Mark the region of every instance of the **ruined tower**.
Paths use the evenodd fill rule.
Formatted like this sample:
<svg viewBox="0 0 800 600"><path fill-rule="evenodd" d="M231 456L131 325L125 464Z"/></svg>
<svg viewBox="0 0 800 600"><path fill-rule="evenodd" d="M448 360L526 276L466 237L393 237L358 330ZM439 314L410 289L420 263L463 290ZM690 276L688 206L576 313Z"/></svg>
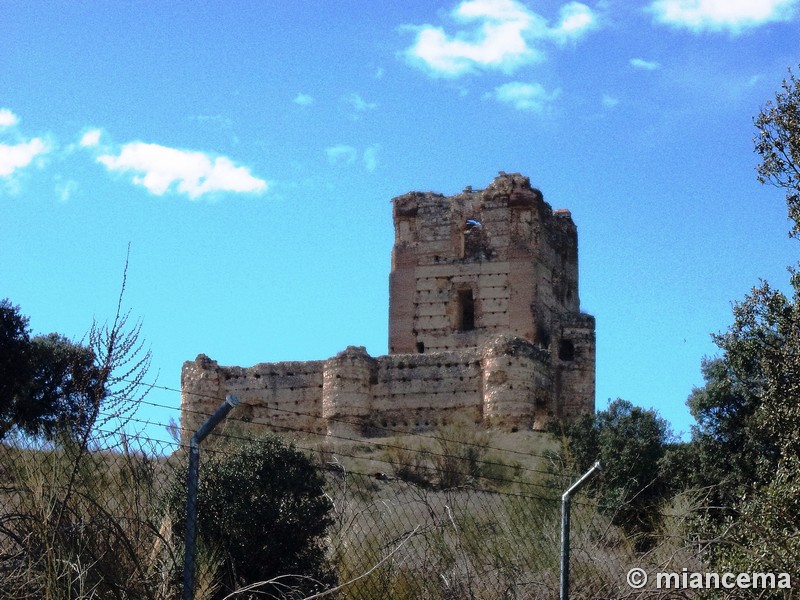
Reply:
<svg viewBox="0 0 800 600"><path fill-rule="evenodd" d="M593 410L595 347L593 317L581 313L578 290L578 255L577 230L568 210L552 210L538 189L532 188L528 178L517 174L501 174L483 191L468 189L452 198L432 193L410 193L393 199L395 234L390 282L389 353L421 353L462 349L485 345L500 333L517 337L548 353L552 381L552 404L547 408L551 416L575 415Z"/></svg>
<svg viewBox="0 0 800 600"><path fill-rule="evenodd" d="M372 358L364 348L352 346L326 361L261 363L248 368L220 366L203 354L184 364L182 375L182 426L192 432L198 414L213 411L217 400L232 392L240 397L239 417L281 431L294 429L349 436L400 430L419 431L456 421L479 422L509 429L540 429L553 419L571 419L594 411L595 369L595 318L579 311L577 230L568 210L553 210L523 175L502 173L485 189L448 197L433 193L412 192L392 199L395 234L390 277L389 354Z"/></svg>

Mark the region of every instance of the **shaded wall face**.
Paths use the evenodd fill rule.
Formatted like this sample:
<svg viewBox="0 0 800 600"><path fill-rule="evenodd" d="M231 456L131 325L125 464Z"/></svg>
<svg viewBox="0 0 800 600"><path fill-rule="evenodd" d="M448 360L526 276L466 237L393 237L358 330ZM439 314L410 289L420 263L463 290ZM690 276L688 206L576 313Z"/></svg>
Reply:
<svg viewBox="0 0 800 600"><path fill-rule="evenodd" d="M595 364L596 360L595 319L589 315L577 314L563 324L562 338L557 352L553 354L553 361L556 368L557 379L556 386L559 399L558 411L554 416L564 419L570 419L594 412L595 400Z"/></svg>

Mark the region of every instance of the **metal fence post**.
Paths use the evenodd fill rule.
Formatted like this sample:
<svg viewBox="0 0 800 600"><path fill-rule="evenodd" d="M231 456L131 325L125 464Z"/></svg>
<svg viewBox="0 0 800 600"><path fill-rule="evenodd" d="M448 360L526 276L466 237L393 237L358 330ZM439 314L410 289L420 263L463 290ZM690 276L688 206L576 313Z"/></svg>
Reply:
<svg viewBox="0 0 800 600"><path fill-rule="evenodd" d="M228 395L223 403L194 434L190 440L189 459L189 467L187 481L187 495L185 541L185 555L183 575L183 600L194 600L194 567L196 532L197 498L199 471L200 443L227 415L239 402L238 398L233 395Z"/></svg>
<svg viewBox="0 0 800 600"><path fill-rule="evenodd" d="M569 575L570 545L569 541L570 533L570 512L571 496L575 493L597 472L601 470L601 464L598 460L594 465L571 486L562 496L561 544L560 585L560 600L568 600L569 596Z"/></svg>

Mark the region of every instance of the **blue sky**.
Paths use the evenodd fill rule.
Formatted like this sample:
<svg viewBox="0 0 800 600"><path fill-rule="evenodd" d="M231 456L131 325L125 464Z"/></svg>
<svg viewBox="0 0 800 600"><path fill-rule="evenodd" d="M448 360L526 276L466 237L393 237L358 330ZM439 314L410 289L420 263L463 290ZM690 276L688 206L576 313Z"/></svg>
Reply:
<svg viewBox="0 0 800 600"><path fill-rule="evenodd" d="M800 59L800 0L684 0L575 2L495 0L432 2L29 2L6 0L0 7L0 294L20 305L36 334L57 331L79 340L93 323L113 316L128 244L131 248L126 305L138 319L154 356L151 376L162 386L179 388L181 364L202 352L224 364L248 365L265 361L324 359L354 343L379 356L387 351L388 279L392 241L390 198L414 190L456 193L468 185L485 188L500 170L526 174L554 208L569 208L579 229L581 308L597 318L597 408L618 396L657 410L681 433L693 422L684 403L693 386L701 385L700 358L716 352L709 335L729 326L732 305L763 277L779 288L788 288L786 266L797 261L781 190L756 183L752 119ZM178 408L179 393L154 389L149 401ZM140 418L164 423L176 410L143 407ZM151 425L152 436L167 437L161 426Z"/></svg>

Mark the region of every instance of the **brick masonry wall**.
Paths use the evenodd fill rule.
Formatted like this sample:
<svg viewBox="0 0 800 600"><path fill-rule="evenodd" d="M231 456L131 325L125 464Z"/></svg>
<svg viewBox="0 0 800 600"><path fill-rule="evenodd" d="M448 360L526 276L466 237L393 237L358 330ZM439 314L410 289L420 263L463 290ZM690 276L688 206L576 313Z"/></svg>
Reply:
<svg viewBox="0 0 800 600"><path fill-rule="evenodd" d="M204 355L184 364L182 375L182 425L192 432L230 392L242 401L235 415L278 431L290 429L355 436L376 432L382 427L399 430L421 430L463 420L512 429L543 428L550 419L570 419L594 411L595 375L595 319L579 311L577 230L568 210L553 210L525 176L501 173L487 188L447 197L430 192L412 192L392 199L395 236L390 277L389 355L371 358L363 348L352 346L326 361L263 363L248 368L222 367Z"/></svg>
<svg viewBox="0 0 800 600"><path fill-rule="evenodd" d="M234 417L262 424L267 431L299 430L348 436L376 434L383 428L406 431L422 431L456 422L482 423L511 430L542 426L552 413L553 397L549 353L520 338L502 334L480 348L421 354L397 354L373 358L361 347L350 347L327 361L262 363L249 368L223 366L203 355L184 364L182 375L182 421L191 432L231 393L241 400Z"/></svg>

